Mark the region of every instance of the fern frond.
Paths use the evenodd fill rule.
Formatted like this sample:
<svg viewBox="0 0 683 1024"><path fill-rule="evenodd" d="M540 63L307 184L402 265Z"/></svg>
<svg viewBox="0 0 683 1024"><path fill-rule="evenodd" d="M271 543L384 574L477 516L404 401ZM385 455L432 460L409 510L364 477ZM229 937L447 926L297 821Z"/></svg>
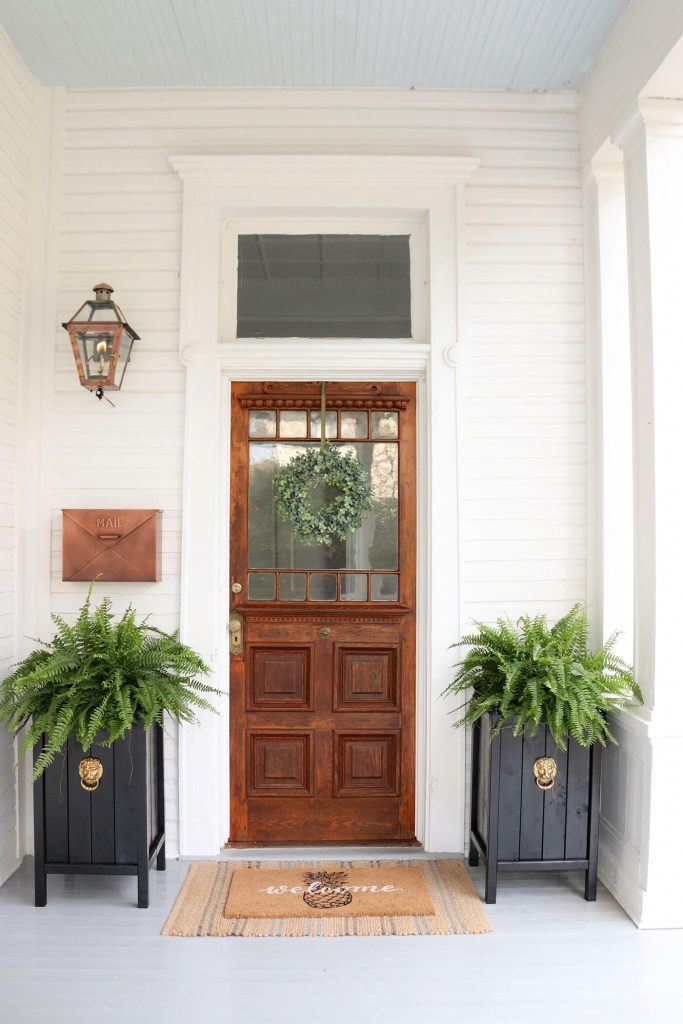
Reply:
<svg viewBox="0 0 683 1024"><path fill-rule="evenodd" d="M495 627L476 621L477 632L467 634L451 646L466 648L463 658L457 665L454 678L443 694L465 694L465 700L455 711L463 713L452 725L472 724L489 711L497 711L501 717L494 729L494 734L502 729L506 721L512 721L514 734L534 733L540 725L546 725L560 749L565 750L569 736L584 746L615 741L606 716L634 701L642 703L642 695L633 677L633 669L612 651L618 635L614 634L595 652L588 650L589 624L586 609L577 604L550 627L544 616L521 616L515 625L507 618L499 618Z"/></svg>
<svg viewBox="0 0 683 1024"><path fill-rule="evenodd" d="M107 745L126 735L137 720L150 729L155 722L163 725L164 714L189 723L196 722L196 710L215 710L209 698L222 692L200 678L211 671L200 655L181 642L177 633L169 634L149 625L146 618L139 622L132 606L116 622L110 599L105 597L97 607L92 607L92 586L72 626L62 616L52 615L56 635L28 655L0 685L0 720L15 734L28 724L22 747L26 751L46 740L34 764L34 778L38 778L65 746L71 734L85 750L95 742Z"/></svg>

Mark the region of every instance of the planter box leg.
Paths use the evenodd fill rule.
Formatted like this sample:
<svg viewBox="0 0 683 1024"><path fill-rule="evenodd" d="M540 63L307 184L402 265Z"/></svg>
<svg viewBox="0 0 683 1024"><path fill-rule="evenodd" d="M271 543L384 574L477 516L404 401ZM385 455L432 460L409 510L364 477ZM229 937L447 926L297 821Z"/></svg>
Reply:
<svg viewBox="0 0 683 1024"><path fill-rule="evenodd" d="M591 749L590 764L590 805L588 831L588 867L585 880L585 901L595 901L597 896L598 848L601 769L601 747L595 743Z"/></svg>
<svg viewBox="0 0 683 1024"><path fill-rule="evenodd" d="M45 830L44 807L44 779L33 785L34 838L35 907L46 907L47 899L47 875L45 869ZM38 748L36 747L33 753L34 764L38 757Z"/></svg>
<svg viewBox="0 0 683 1024"><path fill-rule="evenodd" d="M149 907L149 867L147 863L139 866L137 878L138 878L138 908L145 909Z"/></svg>
<svg viewBox="0 0 683 1024"><path fill-rule="evenodd" d="M149 908L149 845L150 839L147 829L147 776L148 772L147 749L147 734L138 722L135 733L135 754L138 767L137 778L137 868L138 890L138 908Z"/></svg>
<svg viewBox="0 0 683 1024"><path fill-rule="evenodd" d="M164 833L164 838L156 859L156 870L164 871L166 867L165 846L166 841L165 834L165 811L164 778L163 735L163 730L157 723L154 728L156 741L155 747L156 767L156 790L157 830Z"/></svg>
<svg viewBox="0 0 683 1024"><path fill-rule="evenodd" d="M485 884L485 904L496 904L497 888L497 863L489 856L486 863Z"/></svg>
<svg viewBox="0 0 683 1024"><path fill-rule="evenodd" d="M36 862L35 871L35 907L42 907L46 906L47 900L47 876L41 865Z"/></svg>
<svg viewBox="0 0 683 1024"><path fill-rule="evenodd" d="M498 859L499 796L500 792L500 767L501 745L500 735L496 735L490 742L489 755L489 803L486 851L485 898L486 904L495 904L496 899Z"/></svg>
<svg viewBox="0 0 683 1024"><path fill-rule="evenodd" d="M469 845L469 849L468 862L469 866L476 867L479 863L479 855L476 846L471 839Z"/></svg>

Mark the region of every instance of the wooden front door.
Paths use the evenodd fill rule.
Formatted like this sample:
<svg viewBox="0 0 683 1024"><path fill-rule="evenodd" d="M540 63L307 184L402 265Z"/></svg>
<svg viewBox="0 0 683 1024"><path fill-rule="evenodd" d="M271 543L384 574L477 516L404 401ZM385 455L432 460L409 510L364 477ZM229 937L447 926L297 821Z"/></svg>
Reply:
<svg viewBox="0 0 683 1024"><path fill-rule="evenodd" d="M372 485L373 505L360 528L332 545L302 543L273 507L273 479L278 469L309 446L320 444L320 383L234 383L231 428L231 619L233 626L230 680L231 843L385 843L414 841L416 468L414 383L328 383L326 433L329 443L351 448L367 470Z"/></svg>

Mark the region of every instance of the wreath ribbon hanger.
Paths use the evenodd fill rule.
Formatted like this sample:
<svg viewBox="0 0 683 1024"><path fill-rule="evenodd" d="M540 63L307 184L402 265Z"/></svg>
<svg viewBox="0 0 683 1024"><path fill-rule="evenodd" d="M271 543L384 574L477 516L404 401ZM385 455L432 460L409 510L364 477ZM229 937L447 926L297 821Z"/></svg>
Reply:
<svg viewBox="0 0 683 1024"><path fill-rule="evenodd" d="M327 442L326 433L326 389L327 385L325 381L321 381L321 413L320 411L321 418L321 428L320 451L323 451Z"/></svg>

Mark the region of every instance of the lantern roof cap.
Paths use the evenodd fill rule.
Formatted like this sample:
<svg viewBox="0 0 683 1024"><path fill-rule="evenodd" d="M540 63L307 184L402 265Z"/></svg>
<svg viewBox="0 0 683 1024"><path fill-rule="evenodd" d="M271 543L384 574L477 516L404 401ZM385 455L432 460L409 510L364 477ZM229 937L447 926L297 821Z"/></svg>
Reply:
<svg viewBox="0 0 683 1024"><path fill-rule="evenodd" d="M103 282L97 284L93 287L93 291L97 292L100 291L107 291L113 293L114 289L108 284Z"/></svg>

